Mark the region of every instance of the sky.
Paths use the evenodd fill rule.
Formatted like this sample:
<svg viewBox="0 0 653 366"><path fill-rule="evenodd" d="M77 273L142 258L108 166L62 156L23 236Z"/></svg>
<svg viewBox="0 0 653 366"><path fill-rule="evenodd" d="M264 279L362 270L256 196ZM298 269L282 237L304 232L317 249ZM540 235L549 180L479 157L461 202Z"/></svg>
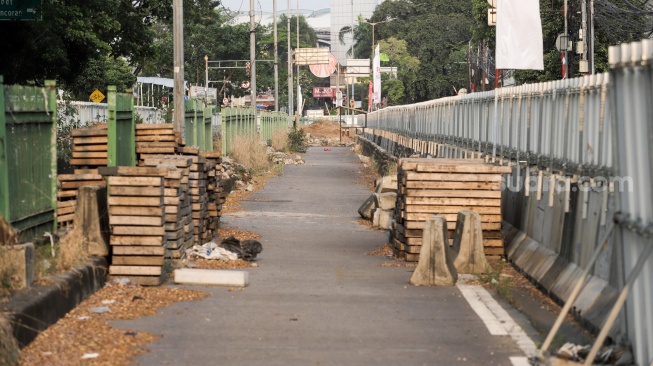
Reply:
<svg viewBox="0 0 653 366"><path fill-rule="evenodd" d="M299 8L304 9L317 10L330 7L330 0L294 0L290 0L291 8L293 9L297 8L297 2L299 1ZM249 11L250 0L222 0L223 6L231 10L238 11ZM273 12L273 0L254 0L255 6L255 10L259 11L260 10L269 12ZM287 9L288 0L277 0L277 9L278 11Z"/></svg>

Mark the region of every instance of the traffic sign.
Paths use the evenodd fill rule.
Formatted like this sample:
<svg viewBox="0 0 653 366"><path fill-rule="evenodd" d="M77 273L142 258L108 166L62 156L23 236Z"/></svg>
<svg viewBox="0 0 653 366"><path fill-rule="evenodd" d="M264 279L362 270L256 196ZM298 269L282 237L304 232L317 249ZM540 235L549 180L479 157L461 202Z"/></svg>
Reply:
<svg viewBox="0 0 653 366"><path fill-rule="evenodd" d="M0 20L42 20L42 0L0 0Z"/></svg>
<svg viewBox="0 0 653 366"><path fill-rule="evenodd" d="M103 100L105 99L105 95L102 93L97 89L90 95L91 102L92 101L96 103L100 103ZM0 0L1 1L3 0Z"/></svg>

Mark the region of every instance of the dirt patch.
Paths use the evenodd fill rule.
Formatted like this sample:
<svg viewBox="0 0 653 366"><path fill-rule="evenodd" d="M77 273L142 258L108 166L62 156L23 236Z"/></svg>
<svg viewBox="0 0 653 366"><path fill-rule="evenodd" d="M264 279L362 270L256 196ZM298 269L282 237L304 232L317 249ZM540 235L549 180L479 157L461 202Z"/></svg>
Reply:
<svg viewBox="0 0 653 366"><path fill-rule="evenodd" d="M134 319L155 314L158 310L175 302L200 300L210 295L203 292L178 288L143 287L131 285L111 284L99 290L57 322L37 336L35 340L21 351L21 365L104 365L111 366L131 364L133 357L148 351L141 347L159 338L152 334L112 328L108 321ZM108 312L98 313L106 308Z"/></svg>
<svg viewBox="0 0 653 366"><path fill-rule="evenodd" d="M242 201L253 193L265 186L268 180L280 174L274 170L265 173L254 178L250 180L252 187L252 191L242 190L235 190L230 193L227 197L225 202L222 206L222 213L224 214L240 212L242 211L241 204L242 206Z"/></svg>
<svg viewBox="0 0 653 366"><path fill-rule="evenodd" d="M340 126L338 122L326 120L320 120L322 121L317 121L307 126L300 126L306 133L310 133L312 137L325 138L339 138L340 134Z"/></svg>

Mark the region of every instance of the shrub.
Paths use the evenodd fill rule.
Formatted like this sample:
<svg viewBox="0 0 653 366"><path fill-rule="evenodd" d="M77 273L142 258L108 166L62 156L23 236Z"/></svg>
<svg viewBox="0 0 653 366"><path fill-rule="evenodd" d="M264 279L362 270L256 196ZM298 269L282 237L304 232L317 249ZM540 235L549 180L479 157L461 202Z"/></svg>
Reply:
<svg viewBox="0 0 653 366"><path fill-rule="evenodd" d="M296 152L303 153L307 151L307 144L304 131L300 127L299 129L293 128L288 134L288 148L290 152Z"/></svg>

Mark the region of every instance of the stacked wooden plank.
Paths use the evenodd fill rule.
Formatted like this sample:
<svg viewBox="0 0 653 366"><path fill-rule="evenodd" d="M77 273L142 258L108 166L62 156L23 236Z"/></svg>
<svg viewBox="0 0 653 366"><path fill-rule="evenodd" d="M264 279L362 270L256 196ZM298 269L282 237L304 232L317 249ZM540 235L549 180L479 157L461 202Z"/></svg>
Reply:
<svg viewBox="0 0 653 366"><path fill-rule="evenodd" d="M174 128L173 124L136 124L136 135L135 139L136 143L136 154L173 154L176 152L177 144L177 138L173 128Z"/></svg>
<svg viewBox="0 0 653 366"><path fill-rule="evenodd" d="M210 217L208 209L207 176L207 171L209 166L205 157L204 156L191 156L193 164L191 165L189 179L189 193L191 197L192 213L192 217L194 225L194 234L195 244L201 245L208 241L208 222Z"/></svg>
<svg viewBox="0 0 653 366"><path fill-rule="evenodd" d="M142 160L139 165L150 167L166 168L171 171L164 177L164 193L165 223L167 256L172 259L181 259L185 257L185 250L191 247L194 242L193 234L194 228L194 224L191 213L192 213L191 198L188 191L190 168L192 164L192 159L186 156L170 155L160 155L158 156L149 156ZM177 170L181 172L179 178L176 174Z"/></svg>
<svg viewBox="0 0 653 366"><path fill-rule="evenodd" d="M97 169L76 169L73 174L61 174L57 176L57 219L59 227L70 225L74 221L78 190L80 187L88 185L99 185L106 186L104 179L98 172Z"/></svg>
<svg viewBox="0 0 653 366"><path fill-rule="evenodd" d="M82 167L83 166L91 167L106 166L108 158L107 155L108 147L107 149L108 142L107 125L104 123L100 123L93 126L76 129L72 130L73 144L72 158L70 160L70 165Z"/></svg>
<svg viewBox="0 0 653 366"><path fill-rule="evenodd" d="M207 185L208 203L209 219L207 231L208 231L208 238L218 235L219 222L221 215L223 199L221 199L224 189L224 185L221 178L222 163L222 159L219 152L202 152L199 154L207 159Z"/></svg>
<svg viewBox="0 0 653 366"><path fill-rule="evenodd" d="M145 285L160 285L165 274L163 269L165 253L166 240L164 206L164 177L171 177L170 170L165 169L134 167L107 167L99 169L101 174L107 175L108 191L109 220L111 229L110 243L112 247L111 264L109 268L110 277L126 277L136 284ZM177 170L177 177L181 178L181 171Z"/></svg>
<svg viewBox="0 0 653 366"><path fill-rule="evenodd" d="M459 210L473 210L481 215L485 251L486 255L504 255L503 242L500 235L502 226L501 207L501 185L502 175L512 172L509 167L489 165L478 159L400 159L398 174L399 188L392 233L395 256L411 261L418 261L425 221L434 214L446 217L450 236L454 233L457 217Z"/></svg>

